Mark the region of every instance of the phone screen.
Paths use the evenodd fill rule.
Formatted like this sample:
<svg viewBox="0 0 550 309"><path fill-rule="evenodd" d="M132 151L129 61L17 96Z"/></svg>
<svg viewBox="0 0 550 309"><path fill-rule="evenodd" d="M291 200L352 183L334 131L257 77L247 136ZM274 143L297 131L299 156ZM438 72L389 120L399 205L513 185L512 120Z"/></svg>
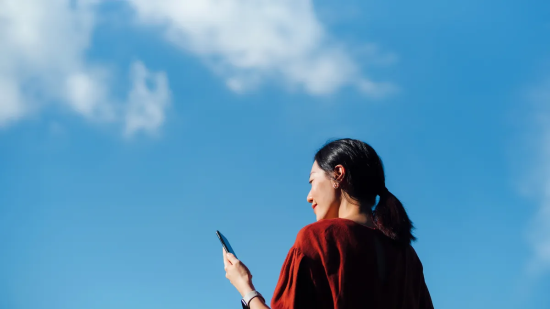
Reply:
<svg viewBox="0 0 550 309"><path fill-rule="evenodd" d="M222 245L226 252L231 253L236 256L236 255L227 238L222 234L218 231L216 231L216 233Z"/></svg>

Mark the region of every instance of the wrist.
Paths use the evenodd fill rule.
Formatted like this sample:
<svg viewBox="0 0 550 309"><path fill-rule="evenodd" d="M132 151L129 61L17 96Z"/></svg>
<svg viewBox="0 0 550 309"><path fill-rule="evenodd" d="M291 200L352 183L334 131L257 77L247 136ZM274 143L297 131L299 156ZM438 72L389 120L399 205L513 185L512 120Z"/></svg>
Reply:
<svg viewBox="0 0 550 309"><path fill-rule="evenodd" d="M245 309L249 309L253 306L250 305L255 303L254 308L265 308L265 306L258 306L261 304L265 304L265 300L263 296L258 291L254 290L244 295L242 301L241 299L241 303Z"/></svg>
<svg viewBox="0 0 550 309"><path fill-rule="evenodd" d="M242 297L243 297L248 293L255 290L255 288L252 282L250 281L246 283L245 283L240 291L239 291Z"/></svg>

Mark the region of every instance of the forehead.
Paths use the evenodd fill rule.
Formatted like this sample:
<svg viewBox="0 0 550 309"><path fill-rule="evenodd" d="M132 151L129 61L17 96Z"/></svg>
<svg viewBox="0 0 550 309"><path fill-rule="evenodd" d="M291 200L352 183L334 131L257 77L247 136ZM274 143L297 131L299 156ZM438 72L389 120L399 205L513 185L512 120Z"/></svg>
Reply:
<svg viewBox="0 0 550 309"><path fill-rule="evenodd" d="M317 161L315 161L312 166L310 174L311 176L321 171L321 169L317 163Z"/></svg>

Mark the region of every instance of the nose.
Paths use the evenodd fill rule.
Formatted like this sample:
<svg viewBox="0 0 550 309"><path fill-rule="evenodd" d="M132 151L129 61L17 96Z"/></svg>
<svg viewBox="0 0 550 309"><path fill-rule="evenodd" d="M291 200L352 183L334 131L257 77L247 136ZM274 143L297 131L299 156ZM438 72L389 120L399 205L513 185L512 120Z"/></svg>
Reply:
<svg viewBox="0 0 550 309"><path fill-rule="evenodd" d="M313 198L311 194L311 191L310 191L307 196L307 199L308 203L313 203Z"/></svg>

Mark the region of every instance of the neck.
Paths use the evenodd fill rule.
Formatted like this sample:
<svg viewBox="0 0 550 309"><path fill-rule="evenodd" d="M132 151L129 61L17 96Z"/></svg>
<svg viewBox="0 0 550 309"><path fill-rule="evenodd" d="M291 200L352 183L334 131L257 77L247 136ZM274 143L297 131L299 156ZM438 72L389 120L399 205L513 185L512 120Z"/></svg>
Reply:
<svg viewBox="0 0 550 309"><path fill-rule="evenodd" d="M338 213L338 217L348 219L367 226L369 227L373 227L375 226L372 218L372 214L369 208L347 198L342 198Z"/></svg>

